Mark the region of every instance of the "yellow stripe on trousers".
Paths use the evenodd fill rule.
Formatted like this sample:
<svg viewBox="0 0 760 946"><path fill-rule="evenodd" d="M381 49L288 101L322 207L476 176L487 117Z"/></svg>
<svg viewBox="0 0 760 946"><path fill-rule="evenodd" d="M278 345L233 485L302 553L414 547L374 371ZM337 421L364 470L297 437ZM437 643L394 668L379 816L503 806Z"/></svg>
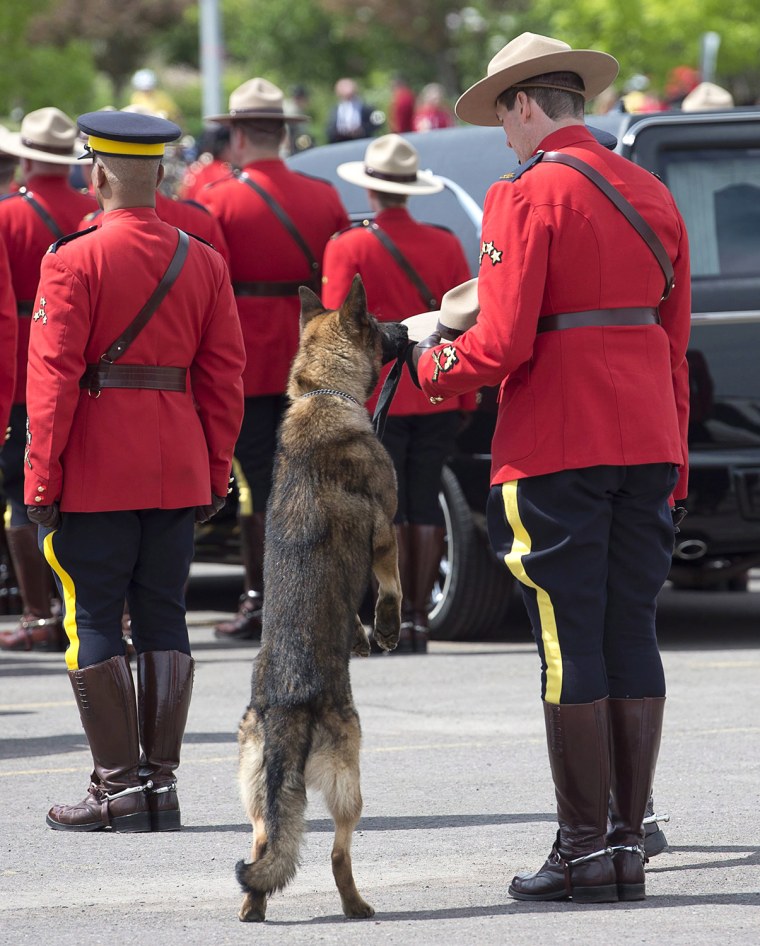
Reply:
<svg viewBox="0 0 760 946"><path fill-rule="evenodd" d="M525 570L523 558L531 552L531 537L521 519L518 506L518 489L519 479L502 484L502 497L507 521L514 535L512 546L504 560L510 571L520 583L536 591L546 667L546 690L544 698L546 702L556 704L560 702L563 673L561 651L558 636L554 609L549 593L530 579Z"/></svg>
<svg viewBox="0 0 760 946"><path fill-rule="evenodd" d="M241 515L251 516L254 512L251 491L241 465L238 460L233 458L233 471L237 482L239 510Z"/></svg>
<svg viewBox="0 0 760 946"><path fill-rule="evenodd" d="M45 558L60 580L63 589L64 603L64 616L63 627L70 643L65 654L66 665L69 670L78 670L79 639L76 618L76 594L73 579L62 567L53 548L53 537L56 533L52 532L45 536L43 545Z"/></svg>

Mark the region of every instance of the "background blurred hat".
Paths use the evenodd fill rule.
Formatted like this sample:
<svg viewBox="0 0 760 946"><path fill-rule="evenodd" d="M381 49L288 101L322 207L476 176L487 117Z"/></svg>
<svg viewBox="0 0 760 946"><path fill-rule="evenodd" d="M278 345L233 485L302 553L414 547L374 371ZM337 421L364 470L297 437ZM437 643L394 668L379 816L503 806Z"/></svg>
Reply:
<svg viewBox="0 0 760 946"><path fill-rule="evenodd" d="M415 148L402 136L395 134L389 134L372 140L366 150L364 160L343 163L337 167L337 175L350 183L380 192L410 195L421 195L437 193L443 189L443 185L431 172L419 170L419 155Z"/></svg>
<svg viewBox="0 0 760 946"><path fill-rule="evenodd" d="M120 157L153 158L163 156L166 143L177 139L181 134L181 129L175 123L160 117L133 112L100 110L83 114L77 118L77 125L88 137L87 149L92 152Z"/></svg>
<svg viewBox="0 0 760 946"><path fill-rule="evenodd" d="M257 77L249 80L232 92L229 99L229 114L208 116L203 120L222 123L237 121L253 121L261 119L279 119L289 122L309 121L308 115L286 113L284 106L284 96L282 90L266 79Z"/></svg>
<svg viewBox="0 0 760 946"><path fill-rule="evenodd" d="M0 131L0 149L7 154L53 164L76 164L78 157L75 150L77 139L77 129L72 120L56 107L46 107L29 113L22 119L20 132Z"/></svg>
<svg viewBox="0 0 760 946"><path fill-rule="evenodd" d="M729 91L711 82L702 82L684 97L681 106L683 111L717 110L734 107L734 99Z"/></svg>
<svg viewBox="0 0 760 946"><path fill-rule="evenodd" d="M132 77L131 84L136 90L145 92L154 90L157 85L157 77L154 71L148 68L143 68L136 71Z"/></svg>
<svg viewBox="0 0 760 946"><path fill-rule="evenodd" d="M415 315L401 322L407 327L409 340L415 342L421 341L436 331L440 332L443 340L453 340L475 324L480 309L478 299L478 279L476 277L453 288L444 294L440 309Z"/></svg>
<svg viewBox="0 0 760 946"><path fill-rule="evenodd" d="M456 103L455 110L458 117L471 124L493 126L501 124L495 113L495 101L503 91L538 75L551 72L572 72L580 77L584 85L584 99L591 99L609 86L618 74L619 66L617 60L605 53L593 50L576 50L561 41L526 31L511 41L491 59L485 77L465 91Z"/></svg>

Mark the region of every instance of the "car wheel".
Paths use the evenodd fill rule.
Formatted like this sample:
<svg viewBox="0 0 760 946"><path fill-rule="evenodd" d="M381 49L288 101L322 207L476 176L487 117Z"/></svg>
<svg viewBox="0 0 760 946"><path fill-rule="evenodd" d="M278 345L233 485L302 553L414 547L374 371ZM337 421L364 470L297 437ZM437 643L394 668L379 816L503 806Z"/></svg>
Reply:
<svg viewBox="0 0 760 946"><path fill-rule="evenodd" d="M486 639L494 637L494 630L503 626L511 598L513 579L505 566L500 566L489 551L487 535L477 524L456 476L448 467L444 467L439 498L445 520L445 542L438 580L433 591L433 606L429 614L430 631L432 639L443 640Z"/></svg>

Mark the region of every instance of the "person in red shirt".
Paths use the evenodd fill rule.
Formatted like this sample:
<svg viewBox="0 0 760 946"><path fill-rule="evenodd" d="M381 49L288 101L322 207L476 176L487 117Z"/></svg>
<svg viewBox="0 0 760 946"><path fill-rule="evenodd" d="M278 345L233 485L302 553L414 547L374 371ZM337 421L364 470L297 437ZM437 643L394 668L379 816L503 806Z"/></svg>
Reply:
<svg viewBox="0 0 760 946"><path fill-rule="evenodd" d="M415 221L406 207L409 196L435 194L444 186L428 172L420 171L417 150L402 136L387 135L370 142L363 160L338 165L337 174L351 183L366 188L375 222L360 224L335 236L325 248L322 299L326 307L336 308L345 297L356 273L362 275L370 311L381 321L399 321L418 312L423 304L435 309L446 291L471 276L459 238L447 230ZM463 411L475 408L475 397L455 398L444 404L431 404L404 373L391 405L382 440L396 467L399 498L396 526L403 597L399 652L427 651L429 600L439 568L444 538L443 517L438 500L443 463L452 451ZM373 410L380 387L367 406Z"/></svg>
<svg viewBox="0 0 760 946"><path fill-rule="evenodd" d="M104 212L101 225L57 240L43 260L30 341L27 392L28 425L25 458L25 498L29 518L40 526L39 539L62 595L67 668L94 761L94 775L86 798L77 805L55 805L48 814L47 823L57 830L176 831L181 825L175 775L192 689L193 666L186 621L184 591L194 550L194 522L207 520L225 504L234 446L242 418L244 349L227 268L218 252L157 218L154 193L163 176L163 145L181 134L175 123L151 116L104 111L79 116L78 125L88 136L94 190ZM121 631L124 599L129 603L137 662L137 700Z"/></svg>
<svg viewBox="0 0 760 946"><path fill-rule="evenodd" d="M232 169L230 163L230 132L228 126L211 125L203 132L199 156L187 169L180 184L178 195L183 200L197 200L200 193L207 185L229 175Z"/></svg>
<svg viewBox="0 0 760 946"><path fill-rule="evenodd" d="M52 242L76 230L82 218L97 207L95 199L72 188L67 178L80 150L75 153L77 130L72 120L57 108L47 107L28 113L22 120L20 133L5 133L1 142L2 151L19 157L24 185L18 192L0 198L0 237L7 251L18 314L18 333L16 379L10 422L10 436L0 456L0 469L10 509L10 523L7 533L9 550L21 591L23 614L18 628L0 635L0 649L59 649L64 642L60 620L52 615L51 600L54 590L51 573L37 546L36 527L27 518L23 495L23 455L25 444L27 359L28 341L35 310L33 306L39 278L41 260Z"/></svg>
<svg viewBox="0 0 760 946"><path fill-rule="evenodd" d="M286 401L285 394L289 366L298 346L300 306L298 287L305 284L319 292L323 249L332 234L348 224L348 217L334 186L290 170L279 155L286 136L286 123L303 121L306 116L284 112L282 91L264 78L253 78L231 93L228 113L207 119L230 127L232 161L242 172L205 187L198 197L220 223L229 251L231 276L246 348L244 421L235 452L240 501L239 514L242 553L245 570L245 589L236 618L215 628L218 639L252 639L260 637L263 584L263 548L266 503L270 492L277 432Z"/></svg>
<svg viewBox="0 0 760 946"><path fill-rule="evenodd" d="M11 272L4 243L0 240L0 454L5 442L15 387L17 331L17 321L15 298L13 293Z"/></svg>
<svg viewBox="0 0 760 946"><path fill-rule="evenodd" d="M687 495L689 386L686 356L690 327L690 266L686 227L669 191L653 174L601 146L584 124L584 104L612 83L619 67L613 57L594 50L574 50L558 40L525 32L492 58L487 76L466 91L455 106L459 117L472 124L501 125L522 166L490 188L485 201L478 289L480 312L474 325L457 338L432 335L412 349L422 390L437 404L481 385L500 385L487 519L491 544L521 584L541 658L541 688L551 769L556 792L559 832L548 860L535 874L515 876L508 892L517 899L599 902L645 898L643 819L655 772L665 700L665 680L655 632L656 598L668 576L678 518L670 509ZM624 199L616 205L602 188L609 184ZM644 239L630 204L650 229Z"/></svg>
<svg viewBox="0 0 760 946"><path fill-rule="evenodd" d="M402 134L413 130L413 118L416 102L414 93L407 81L402 75L395 75L391 82L391 97L388 114L388 126L391 133Z"/></svg>
<svg viewBox="0 0 760 946"><path fill-rule="evenodd" d="M413 119L413 131L424 132L454 127L456 123L454 114L450 106L446 103L444 89L439 83L430 83L421 90L418 103L415 109Z"/></svg>

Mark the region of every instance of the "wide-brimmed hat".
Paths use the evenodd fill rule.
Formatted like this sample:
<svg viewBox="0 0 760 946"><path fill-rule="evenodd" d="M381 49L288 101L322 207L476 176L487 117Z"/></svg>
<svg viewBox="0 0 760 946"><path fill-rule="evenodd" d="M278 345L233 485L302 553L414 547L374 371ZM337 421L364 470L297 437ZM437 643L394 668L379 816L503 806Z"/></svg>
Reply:
<svg viewBox="0 0 760 946"><path fill-rule="evenodd" d="M479 312L478 291L478 279L476 277L453 288L444 294L440 309L419 314L408 318L401 323L407 327L409 340L415 342L421 341L436 331L440 332L442 340L452 341L475 324Z"/></svg>
<svg viewBox="0 0 760 946"><path fill-rule="evenodd" d="M78 155L75 151L78 135L76 126L72 120L56 107L46 107L28 113L22 119L20 132L0 131L0 150L8 154L52 164L77 164Z"/></svg>
<svg viewBox="0 0 760 946"><path fill-rule="evenodd" d="M419 153L402 135L390 134L372 140L365 152L364 160L343 163L337 167L337 175L350 183L380 192L410 195L421 195L437 193L443 189L443 185L431 172L419 170Z"/></svg>
<svg viewBox="0 0 760 946"><path fill-rule="evenodd" d="M300 122L309 120L309 116L287 112L284 108L284 95L281 89L264 78L256 77L247 81L232 92L229 99L229 113L204 117L205 121L221 123L278 119L288 122Z"/></svg>
<svg viewBox="0 0 760 946"><path fill-rule="evenodd" d="M734 107L734 99L729 91L711 82L702 82L686 95L682 102L681 107L683 111L695 111L729 109Z"/></svg>
<svg viewBox="0 0 760 946"><path fill-rule="evenodd" d="M495 102L502 92L536 76L553 72L572 72L580 77L584 86L584 99L591 99L608 87L616 78L619 68L617 60L609 54L594 50L574 49L562 41L526 31L511 41L492 58L487 68L487 76L476 83L460 96L455 106L456 116L471 124L497 127L500 123L495 111Z"/></svg>

